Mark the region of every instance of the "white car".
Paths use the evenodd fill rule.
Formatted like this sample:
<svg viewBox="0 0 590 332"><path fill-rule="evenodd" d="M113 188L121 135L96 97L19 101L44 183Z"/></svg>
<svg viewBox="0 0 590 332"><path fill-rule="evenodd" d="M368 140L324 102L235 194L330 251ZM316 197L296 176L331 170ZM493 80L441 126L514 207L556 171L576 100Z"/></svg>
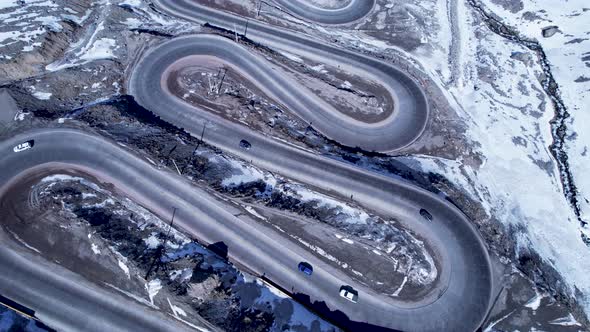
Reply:
<svg viewBox="0 0 590 332"><path fill-rule="evenodd" d="M34 146L34 140L30 140L19 144L13 148L14 153L15 152L19 152L30 149Z"/></svg>
<svg viewBox="0 0 590 332"><path fill-rule="evenodd" d="M339 293L341 297L342 297L354 303L357 303L358 299L358 292L355 290L350 286L342 286Z"/></svg>

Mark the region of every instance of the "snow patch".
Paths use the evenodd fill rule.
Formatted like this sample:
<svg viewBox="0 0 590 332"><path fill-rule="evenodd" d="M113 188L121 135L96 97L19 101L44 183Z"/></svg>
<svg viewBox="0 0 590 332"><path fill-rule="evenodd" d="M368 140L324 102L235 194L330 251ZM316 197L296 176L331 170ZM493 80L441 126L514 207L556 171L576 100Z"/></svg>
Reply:
<svg viewBox="0 0 590 332"><path fill-rule="evenodd" d="M118 265L125 273L128 278L129 280L130 278L130 271L127 265L120 259L118 259Z"/></svg>
<svg viewBox="0 0 590 332"><path fill-rule="evenodd" d="M143 240L146 244L148 248L152 249L156 249L160 244L161 243L157 236L157 233L153 232L152 232L150 236L146 239L143 239Z"/></svg>
<svg viewBox="0 0 590 332"><path fill-rule="evenodd" d="M126 0L119 3L120 6L136 7L140 7L142 4L143 3L139 0Z"/></svg>
<svg viewBox="0 0 590 332"><path fill-rule="evenodd" d="M132 293L128 292L108 283L104 284L111 288L112 288L125 295L137 301L138 302L148 306L152 308L156 309L159 308L145 299L138 296Z"/></svg>
<svg viewBox="0 0 590 332"><path fill-rule="evenodd" d="M528 301L524 306L531 309L531 310L536 311L539 307L541 303L541 300L547 295L539 293L538 293L536 289L535 290L536 293L535 296Z"/></svg>
<svg viewBox="0 0 590 332"><path fill-rule="evenodd" d="M42 253L37 249L32 246L31 246L28 244L15 233L9 230L9 231L11 234L16 240L27 248L40 254Z"/></svg>
<svg viewBox="0 0 590 332"><path fill-rule="evenodd" d="M149 299L152 305L154 305L154 299L155 297L159 292L162 288L162 285L160 279L154 279L145 284L145 287L148 293Z"/></svg>
<svg viewBox="0 0 590 332"><path fill-rule="evenodd" d="M113 54L113 50L116 49L116 40L109 38L102 38L95 41L95 42L88 51L80 56L80 60L86 60L87 62L97 60L108 59L112 59L117 57Z"/></svg>
<svg viewBox="0 0 590 332"><path fill-rule="evenodd" d="M93 193L89 193L83 192L82 194L82 198L84 199L97 197L97 195Z"/></svg>
<svg viewBox="0 0 590 332"><path fill-rule="evenodd" d="M98 255L102 253L101 252L100 250L96 244L92 243L91 245L91 249L94 253L94 254Z"/></svg>
<svg viewBox="0 0 590 332"><path fill-rule="evenodd" d="M392 295L392 296L397 297L403 289L408 280L408 277L406 276L404 276L404 278L402 282L398 288Z"/></svg>
<svg viewBox="0 0 590 332"><path fill-rule="evenodd" d="M249 213L262 220L266 220L268 219L258 213L253 207L249 206L244 206L245 210L249 212Z"/></svg>
<svg viewBox="0 0 590 332"><path fill-rule="evenodd" d="M556 319L549 322L549 324L563 326L581 326L581 324L575 319L571 313L568 316Z"/></svg>
<svg viewBox="0 0 590 332"><path fill-rule="evenodd" d="M36 91L31 94L36 98L40 100L48 100L51 98L52 94L53 93L46 92Z"/></svg>
<svg viewBox="0 0 590 332"><path fill-rule="evenodd" d="M325 195L314 192L300 185L289 185L288 190L294 192L302 202L316 202L319 207L325 207L333 209L336 209L346 216L345 222L353 224L367 224L370 217L367 213Z"/></svg>
<svg viewBox="0 0 590 332"><path fill-rule="evenodd" d="M187 315L185 311L179 307L175 305L172 304L169 298L167 298L167 300L172 311L175 317L179 318L179 315L186 317Z"/></svg>
<svg viewBox="0 0 590 332"><path fill-rule="evenodd" d="M43 178L41 181L43 183L52 182L71 181L83 181L83 178L62 174L55 174Z"/></svg>
<svg viewBox="0 0 590 332"><path fill-rule="evenodd" d="M16 115L15 113L14 121L22 121L24 120L26 116L30 114L29 112L18 111Z"/></svg>
<svg viewBox="0 0 590 332"><path fill-rule="evenodd" d="M354 241L350 239L346 238L342 238L344 239L340 239L344 242L350 244L354 244Z"/></svg>

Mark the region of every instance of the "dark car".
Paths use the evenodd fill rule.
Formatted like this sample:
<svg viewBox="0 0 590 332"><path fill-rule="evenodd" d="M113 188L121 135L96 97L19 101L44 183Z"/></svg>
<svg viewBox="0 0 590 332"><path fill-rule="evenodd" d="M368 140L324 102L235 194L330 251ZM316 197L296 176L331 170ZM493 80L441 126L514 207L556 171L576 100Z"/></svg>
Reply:
<svg viewBox="0 0 590 332"><path fill-rule="evenodd" d="M247 141L243 139L242 139L239 144L240 148L247 150L249 150L251 148L251 144Z"/></svg>
<svg viewBox="0 0 590 332"><path fill-rule="evenodd" d="M298 266L299 271L300 271L310 276L311 276L313 272L313 268L310 263L304 262L300 262Z"/></svg>
<svg viewBox="0 0 590 332"><path fill-rule="evenodd" d="M420 215L425 219L428 221L432 221L433 220L433 216L425 209L421 208L423 209L420 209Z"/></svg>

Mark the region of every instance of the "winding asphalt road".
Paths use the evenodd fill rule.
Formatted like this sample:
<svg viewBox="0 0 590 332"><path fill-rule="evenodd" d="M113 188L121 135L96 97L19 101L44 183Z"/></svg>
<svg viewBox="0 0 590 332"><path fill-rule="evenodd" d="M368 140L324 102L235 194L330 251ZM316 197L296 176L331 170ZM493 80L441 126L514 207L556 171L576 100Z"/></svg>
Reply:
<svg viewBox="0 0 590 332"><path fill-rule="evenodd" d="M353 22L364 17L372 10L375 5L375 0L352 0L345 6L333 8L325 8L319 7L305 0L274 0L274 2L278 4L284 9L297 16L306 20L314 21L323 24L345 24Z"/></svg>
<svg viewBox="0 0 590 332"><path fill-rule="evenodd" d="M0 166L4 171L0 176L0 195L13 183L18 183L20 177L46 169L76 169L112 184L136 202L148 207L163 218L170 218L170 206L178 207L174 223L206 243L223 241L229 248L230 258L269 278L282 286L311 296L312 301L324 301L331 309L344 311L351 320L410 331L470 330L479 324L487 308L489 297L489 269L486 252L472 227L459 211L450 207L436 196L401 183L325 160L320 174L338 182L334 186L350 185L362 201L367 201L366 195L371 195L383 204L401 207L416 219L418 205L429 208L437 222L428 225L444 243L447 255L441 262L443 267L441 283L434 295L416 303L404 303L373 292L284 238L246 216L236 217L238 210L227 203L218 201L173 174L157 170L149 163L105 139L72 129L42 129L18 135L0 144ZM2 248L0 262L19 278L19 284L0 282L0 292L38 312L40 318L55 327L71 330L74 323L81 323L78 316L56 312L56 303L62 301L65 308L74 299L75 310L81 315L90 315L82 325L89 330L98 330L102 319L124 330L130 326L126 320L141 322L137 330L145 326L161 328L162 323L152 319L153 312L140 313L138 308L131 306L120 312L121 306L117 301L105 301L105 295L95 291L90 293L86 287L71 287L72 282L56 274L51 274ZM360 293L359 304L353 304L339 297L338 290L343 283L353 285ZM309 261L314 267L314 275L308 279L295 270L299 261ZM35 148L19 153L12 152L12 147L28 139L35 139ZM343 172L357 179L348 181ZM35 289L36 297L31 297L31 289ZM29 288L25 291L17 286Z"/></svg>
<svg viewBox="0 0 590 332"><path fill-rule="evenodd" d="M429 106L422 89L410 78L394 66L371 57L331 46L322 41L253 21L249 22L248 29L248 37L265 45L305 57L371 79L379 83L390 93L394 103L394 110L391 116L377 123L369 124L354 120L328 105L299 84L287 79L274 69L270 68L267 61L250 53L238 45L233 45L221 39L200 40L196 38L176 39L165 46L159 48L158 56L165 57L158 60L158 65L167 64L192 54L214 54L240 68L249 75L252 80L264 84L259 86L272 96L276 97L304 120L313 123L313 127L326 136L350 147L358 146L368 151L387 152L400 149L414 142L423 132L428 120ZM238 28L246 25L246 19L208 8L190 0L155 0L156 4L166 12L201 23L207 23L232 30L235 24ZM182 42L189 43L183 46Z"/></svg>
<svg viewBox="0 0 590 332"><path fill-rule="evenodd" d="M239 72L268 95L286 105L288 109L329 137L345 145L362 147L366 150L389 150L405 146L410 143L421 133L427 119L428 109L419 88L415 85L398 79L400 73L390 66L373 67L365 64L366 76L374 76L390 91L396 105L393 114L384 120L371 124L356 120L340 112L277 68L271 67L267 61L229 39L213 35L195 35L174 39L160 46L152 52L155 56L148 58L155 61L149 65L164 69L175 65L176 60L183 59L183 66L192 61L199 62L194 56L213 56L231 67L233 71ZM361 65L353 61L347 63L360 69ZM157 89L158 81L153 81L153 88Z"/></svg>
<svg viewBox="0 0 590 332"><path fill-rule="evenodd" d="M398 219L408 228L420 235L434 252L440 266L438 282L424 298L411 302L399 300L376 293L322 262L311 254L246 216L237 218L235 207L214 199L206 193L187 184L179 176L153 168L149 163L105 139L72 129L42 129L21 134L0 143L0 196L10 184L41 169L77 169L110 183L137 202L149 208L163 218L170 218L170 206L178 207L176 219L179 226L206 243L222 241L228 246L230 258L267 277L284 288L309 295L312 301L324 301L330 309L343 311L351 320L406 331L474 331L482 322L488 310L491 294L491 275L489 258L484 244L468 219L456 208L440 197L399 180L362 170L277 141L190 105L169 94L162 82L169 66L197 49L195 44L209 37L187 36L165 43L145 55L134 70L127 87L140 104L172 123L196 135L200 135L203 125L207 126L206 141L262 167L296 180L346 197L353 194L358 203L386 216ZM178 328L158 319L153 313L130 306L119 312L121 305L118 301L103 301L104 294L88 291L86 287L71 287L72 280L26 263L26 256L13 254L2 247L0 251L0 264L6 263L23 281L11 289L5 280L0 283L0 292L36 310L41 318L57 327L71 327L84 322L37 303L29 293L21 294L17 289L28 284L39 286L35 295L47 303L61 299L80 315L96 316L84 325L89 330L98 330L98 320L105 319L124 330L130 326L126 320L140 323L138 329L169 330ZM297 54L308 52L309 56L345 64L349 66L362 65L364 70L377 75L384 63L349 52L326 46L305 37L282 40L290 34L274 28L259 28L251 22L252 36L281 49L299 48ZM224 25L240 19L222 12L194 10L196 5L186 1L157 1L158 5L181 16L202 17L212 23L219 21ZM405 111L405 102L415 106L407 108L428 115L427 105L423 96L396 91L400 113ZM359 290L359 301L356 305L339 297L338 290L342 284L349 284ZM307 261L314 265L314 273L310 279L295 271L299 261ZM34 148L20 153L12 153L12 146L33 138L36 143ZM389 77L411 92L415 84L399 72ZM410 139L389 146L385 143L380 150L394 149L410 143L417 135L413 132ZM426 208L433 216L433 222L429 223L419 216L419 208ZM247 151L237 148L241 139L249 140L253 147ZM234 60L235 67L255 64L250 58L243 61ZM223 51L211 46L205 50L212 53ZM378 145L380 139L376 138L370 143ZM364 140L360 135L352 140ZM257 83L266 84L258 78Z"/></svg>
<svg viewBox="0 0 590 332"><path fill-rule="evenodd" d="M258 83L272 83L282 88L284 93L298 95L298 87L266 80L267 73L257 67L253 57L242 53L238 46L233 47L215 37L207 36L185 36L166 42L147 53L137 65L128 86L130 92L140 104L172 123L196 135L200 134L203 126L207 126L205 140L212 144L265 168L301 182L346 196L353 194L356 201L369 208L402 221L406 226L422 236L436 252L442 268L439 283L430 294L419 301L411 303L397 301L374 294L368 298L364 296L362 305L345 304L337 298L336 285L328 286L332 291L331 298L317 298L327 301L331 308L342 310L354 320L407 331L474 330L481 324L488 310L491 291L491 278L489 258L484 244L468 219L451 204L437 196L401 181L367 172L302 150L254 132L247 128L185 103L168 92L165 78L176 61L195 54L207 54L226 59L231 52L239 53L239 58L229 60L255 78ZM412 80L386 63L330 46L307 37L255 22L250 22L248 36L264 44L318 60L350 68L359 68L377 78L397 94L397 114L417 113L427 118L428 106L423 93ZM170 1L156 0L157 5L165 12L198 22L207 22L224 27L239 24L242 18L200 6L191 1ZM362 126L357 126L339 136L353 141L366 148L371 143L374 150L396 149L404 145L390 135L367 137L357 131ZM434 217L434 223L424 223L418 213L420 208L426 208ZM394 134L422 132L423 126L415 125ZM247 152L238 147L240 139L246 139L253 145ZM360 285L352 284L368 294L373 293ZM398 143L387 147L388 138ZM279 278L273 281L285 285ZM313 283L318 284L330 281L322 280ZM271 77L276 80L282 77Z"/></svg>

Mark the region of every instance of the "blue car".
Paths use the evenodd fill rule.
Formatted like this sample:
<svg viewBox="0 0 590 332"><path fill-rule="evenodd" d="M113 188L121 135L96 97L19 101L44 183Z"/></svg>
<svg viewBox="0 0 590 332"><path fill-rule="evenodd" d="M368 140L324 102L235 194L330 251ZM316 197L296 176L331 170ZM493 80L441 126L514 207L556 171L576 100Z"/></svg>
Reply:
<svg viewBox="0 0 590 332"><path fill-rule="evenodd" d="M419 212L421 216L425 219L430 222L432 222L433 218L433 217L427 210L422 208Z"/></svg>
<svg viewBox="0 0 590 332"><path fill-rule="evenodd" d="M304 262L300 262L298 266L299 271L300 271L306 274L307 275L311 276L313 272L313 268L310 263Z"/></svg>

